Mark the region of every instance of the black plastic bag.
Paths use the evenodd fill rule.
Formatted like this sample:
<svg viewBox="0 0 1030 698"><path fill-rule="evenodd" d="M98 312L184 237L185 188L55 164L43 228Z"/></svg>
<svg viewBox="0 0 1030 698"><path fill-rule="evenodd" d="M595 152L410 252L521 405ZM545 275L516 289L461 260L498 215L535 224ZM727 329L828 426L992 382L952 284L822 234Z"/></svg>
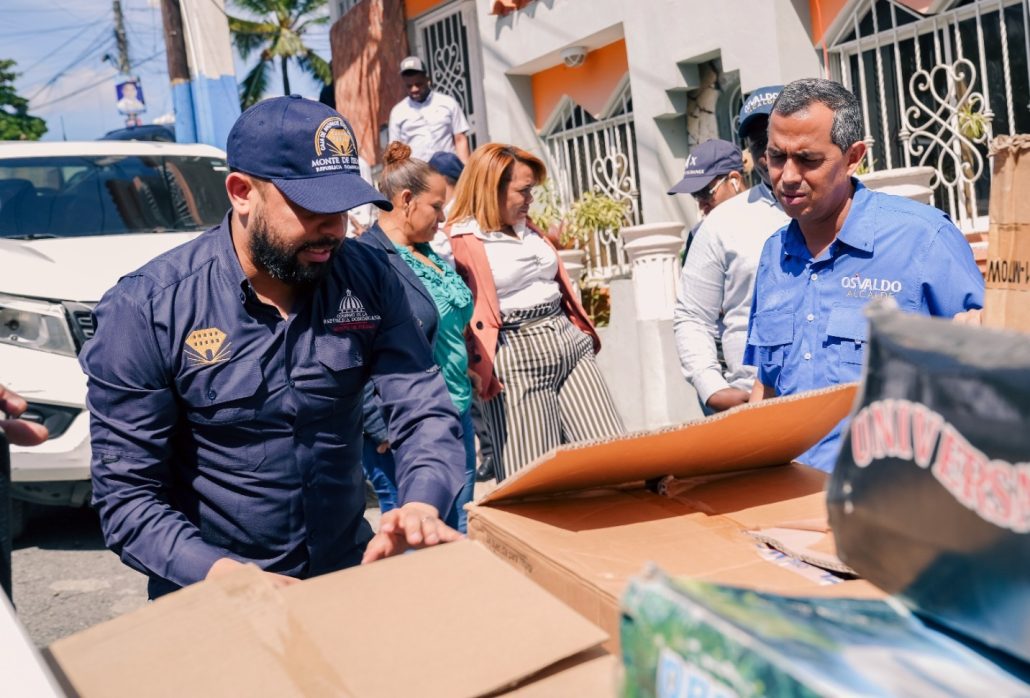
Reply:
<svg viewBox="0 0 1030 698"><path fill-rule="evenodd" d="M953 322L901 313L880 302L867 311L871 321L865 376L828 491L829 515L841 559L864 577L935 623L1030 662L1030 336L958 325Z"/></svg>

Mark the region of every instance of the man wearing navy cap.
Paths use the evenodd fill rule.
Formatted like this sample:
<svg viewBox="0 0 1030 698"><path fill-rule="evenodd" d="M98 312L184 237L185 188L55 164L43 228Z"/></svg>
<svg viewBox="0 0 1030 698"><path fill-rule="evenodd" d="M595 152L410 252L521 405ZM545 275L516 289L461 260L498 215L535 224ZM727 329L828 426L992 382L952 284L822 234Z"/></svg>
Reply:
<svg viewBox="0 0 1030 698"><path fill-rule="evenodd" d="M467 162L470 152L468 137L469 125L460 104L452 97L433 89L424 61L416 56L408 56L400 62L400 73L408 95L391 109L388 125L389 142L398 141L411 146L413 158L427 161L438 151L454 153L462 163Z"/></svg>
<svg viewBox="0 0 1030 698"><path fill-rule="evenodd" d="M743 187L743 162L740 149L734 144L720 139L712 139L694 147L686 160L683 178L668 191L668 195L681 194L690 194L694 199L702 216L701 220L689 231L682 257L683 262L686 258L696 233L704 219L713 209L742 191Z"/></svg>
<svg viewBox="0 0 1030 698"><path fill-rule="evenodd" d="M458 537L438 516L449 509L464 479L459 420L429 349L389 265L371 249L346 239L343 211L369 202L386 209L390 204L359 176L355 135L345 119L325 105L292 96L265 100L242 114L229 134L227 191L232 207L221 224L121 279L95 309L96 334L81 354L91 414L93 496L107 544L130 566L148 575L151 598L253 561L282 584ZM371 378L388 409L391 443L397 453L400 508L383 516L375 538L364 517L364 479L360 464L362 391Z"/></svg>
<svg viewBox="0 0 1030 698"><path fill-rule="evenodd" d="M752 290L759 257L766 239L789 220L772 193L766 163L766 130L773 103L781 88L771 86L757 89L744 101L740 112L738 135L747 146L760 183L723 203L702 220L681 274L681 285L674 314L674 328L683 374L696 390L704 412L708 414L725 410L748 401L756 371L743 363ZM719 356L718 340L722 346L722 362Z"/></svg>

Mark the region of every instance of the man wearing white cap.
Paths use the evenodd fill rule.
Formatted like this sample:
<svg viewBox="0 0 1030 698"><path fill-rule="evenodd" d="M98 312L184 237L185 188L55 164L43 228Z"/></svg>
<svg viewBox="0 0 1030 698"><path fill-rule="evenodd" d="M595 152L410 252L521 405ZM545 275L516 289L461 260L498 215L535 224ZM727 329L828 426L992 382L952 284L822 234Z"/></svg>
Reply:
<svg viewBox="0 0 1030 698"><path fill-rule="evenodd" d="M470 149L467 133L469 125L461 107L454 98L433 89L424 61L416 56L410 56L401 61L400 72L408 95L392 108L389 120L389 141L399 141L411 147L413 158L428 161L437 152L455 153L464 164L470 155Z"/></svg>

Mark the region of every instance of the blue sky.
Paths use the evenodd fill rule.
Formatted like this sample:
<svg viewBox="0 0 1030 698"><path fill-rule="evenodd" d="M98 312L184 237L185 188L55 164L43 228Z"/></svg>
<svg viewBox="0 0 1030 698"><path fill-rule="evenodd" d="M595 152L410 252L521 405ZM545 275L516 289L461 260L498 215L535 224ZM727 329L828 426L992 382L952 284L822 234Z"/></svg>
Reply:
<svg viewBox="0 0 1030 698"><path fill-rule="evenodd" d="M0 4L0 57L17 60L16 72L21 73L15 84L19 94L30 99L30 113L46 119L49 129L43 140L89 140L124 125L124 117L117 113L115 91L118 73L113 64L102 60L105 54L115 54L112 0L3 0ZM145 124L172 111L159 0L122 0L131 60L137 66L134 72L140 77L148 109L141 117ZM292 91L316 98L321 86L291 65L290 78ZM328 61L330 57L328 30L326 26L307 36L308 44ZM282 88L278 70L273 70L269 94L281 94ZM236 56L237 79L242 79L253 63L243 62ZM233 14L232 0L226 0L227 11Z"/></svg>

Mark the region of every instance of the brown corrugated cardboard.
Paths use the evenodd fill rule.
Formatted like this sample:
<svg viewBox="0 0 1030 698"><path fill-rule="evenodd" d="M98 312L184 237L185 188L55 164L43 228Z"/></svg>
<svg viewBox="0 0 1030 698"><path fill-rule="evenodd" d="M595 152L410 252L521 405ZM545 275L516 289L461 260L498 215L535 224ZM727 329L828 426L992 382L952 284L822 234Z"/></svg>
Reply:
<svg viewBox="0 0 1030 698"><path fill-rule="evenodd" d="M472 696L500 694L566 659L572 667L595 660L605 634L576 615L548 593L522 578L475 543L459 542L316 578L281 590L252 567L224 579L197 584L163 598L142 609L54 643L48 652L74 692L84 697L151 696ZM558 681L557 676L541 675L541 680Z"/></svg>
<svg viewBox="0 0 1030 698"><path fill-rule="evenodd" d="M825 474L790 462L827 433L849 410L855 396L854 384L749 405L687 425L650 434L638 434L598 444L561 447L507 481L469 508L469 534L609 633L613 650L618 636L618 600L630 578L653 560L672 574L790 594L879 596L879 592L861 580L841 581L817 569L785 559L777 560L745 532L750 530L797 527L799 521L825 520ZM680 478L666 483L664 496L644 488L643 481L670 474Z"/></svg>
<svg viewBox="0 0 1030 698"><path fill-rule="evenodd" d="M987 260L985 275L986 285L983 325L997 328L1030 331L1030 198L1026 195L1030 184L1030 135L999 136L992 142L991 149L994 159L989 207L990 219Z"/></svg>

